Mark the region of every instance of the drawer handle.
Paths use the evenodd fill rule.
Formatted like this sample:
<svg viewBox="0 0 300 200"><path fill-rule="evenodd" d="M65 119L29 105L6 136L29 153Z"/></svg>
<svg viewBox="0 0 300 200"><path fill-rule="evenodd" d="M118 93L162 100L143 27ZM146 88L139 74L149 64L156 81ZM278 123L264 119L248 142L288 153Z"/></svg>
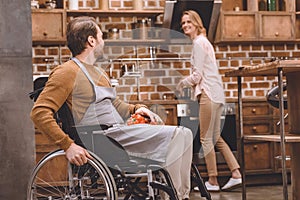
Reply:
<svg viewBox="0 0 300 200"><path fill-rule="evenodd" d="M166 114L168 115L170 112L169 111L165 111Z"/></svg>
<svg viewBox="0 0 300 200"><path fill-rule="evenodd" d="M49 34L47 32L43 32L43 35L46 36Z"/></svg>
<svg viewBox="0 0 300 200"><path fill-rule="evenodd" d="M257 127L255 126L252 128L253 132L257 132Z"/></svg>
<svg viewBox="0 0 300 200"><path fill-rule="evenodd" d="M238 35L240 37L243 35L242 32L239 32Z"/></svg>
<svg viewBox="0 0 300 200"><path fill-rule="evenodd" d="M253 147L254 150L257 150L258 148L257 144L256 146L255 144Z"/></svg>
<svg viewBox="0 0 300 200"><path fill-rule="evenodd" d="M279 32L275 32L275 36L278 37L279 36Z"/></svg>
<svg viewBox="0 0 300 200"><path fill-rule="evenodd" d="M256 114L254 113L256 113L256 109L254 107L252 110L252 113Z"/></svg>

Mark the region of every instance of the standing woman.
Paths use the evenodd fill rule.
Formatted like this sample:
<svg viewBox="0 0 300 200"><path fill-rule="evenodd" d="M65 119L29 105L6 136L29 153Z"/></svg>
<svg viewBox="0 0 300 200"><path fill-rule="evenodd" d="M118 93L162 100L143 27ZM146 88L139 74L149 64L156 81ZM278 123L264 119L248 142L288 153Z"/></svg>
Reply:
<svg viewBox="0 0 300 200"><path fill-rule="evenodd" d="M185 34L192 39L193 43L191 58L192 70L192 74L179 82L176 89L180 90L187 85L193 87L195 96L199 102L200 137L200 141L203 149L206 164L209 178L205 185L209 191L220 191L220 187L217 180L218 175L214 145L222 154L225 159L228 166L231 171L232 175L228 182L222 187L222 190L229 190L240 186L242 182L241 175L239 169L240 167L237 161L229 147L221 136L220 118L222 113L225 102L225 99L222 80L218 70L213 46L212 46L206 36L206 30L198 13L192 10L184 12L181 19L181 27Z"/></svg>

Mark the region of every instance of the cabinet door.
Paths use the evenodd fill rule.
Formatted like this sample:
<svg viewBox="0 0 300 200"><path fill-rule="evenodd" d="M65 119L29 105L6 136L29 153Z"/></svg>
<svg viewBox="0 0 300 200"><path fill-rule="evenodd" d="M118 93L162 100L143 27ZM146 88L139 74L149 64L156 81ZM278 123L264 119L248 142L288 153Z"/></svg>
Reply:
<svg viewBox="0 0 300 200"><path fill-rule="evenodd" d="M284 13L276 12L276 14L272 14L272 12L263 12L260 16L260 22L261 20L260 27L260 39L264 41L270 40L271 41L282 41L291 40L295 39L295 28L294 30L295 25L294 20L295 16L292 14L288 14Z"/></svg>
<svg viewBox="0 0 300 200"><path fill-rule="evenodd" d="M162 119L166 125L173 125L177 126L177 114L176 105L157 105L156 112Z"/></svg>
<svg viewBox="0 0 300 200"><path fill-rule="evenodd" d="M254 143L246 143L244 147L245 159L245 168L247 172L255 172L253 173L259 172L263 173L268 171L272 172L273 160L271 160L273 153L270 142L256 142Z"/></svg>
<svg viewBox="0 0 300 200"><path fill-rule="evenodd" d="M255 13L247 12L227 12L221 14L219 30L219 33L217 33L217 38L218 38L222 41L249 41L256 40L258 35L256 23L256 15Z"/></svg>
<svg viewBox="0 0 300 200"><path fill-rule="evenodd" d="M65 41L65 29L66 19L64 10L56 9L49 10L45 9L43 10L41 9L37 10L32 10L32 38L33 42L53 42L58 41L59 42Z"/></svg>

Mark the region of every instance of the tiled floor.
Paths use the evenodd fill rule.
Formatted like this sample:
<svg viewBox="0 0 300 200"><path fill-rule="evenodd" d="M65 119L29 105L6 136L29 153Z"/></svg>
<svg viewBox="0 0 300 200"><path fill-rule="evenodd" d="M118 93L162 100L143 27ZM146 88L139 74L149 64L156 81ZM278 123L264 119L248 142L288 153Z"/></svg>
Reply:
<svg viewBox="0 0 300 200"><path fill-rule="evenodd" d="M282 200L284 199L283 194L283 189L282 185L277 185L275 186L250 186L246 188L247 200ZM213 193L211 192L212 199L215 200L242 200L242 189L240 188L230 192L223 192ZM206 198L200 197L200 193L196 192L192 192L190 196L191 200L203 200ZM293 199L291 197L291 188L289 184L288 191L289 191L288 195L289 199Z"/></svg>

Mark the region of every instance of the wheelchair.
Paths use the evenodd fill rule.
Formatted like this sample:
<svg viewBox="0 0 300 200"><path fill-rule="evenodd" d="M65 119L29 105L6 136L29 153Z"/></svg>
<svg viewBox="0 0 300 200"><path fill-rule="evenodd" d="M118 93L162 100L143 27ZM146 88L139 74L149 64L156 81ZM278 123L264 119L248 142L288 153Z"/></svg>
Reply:
<svg viewBox="0 0 300 200"><path fill-rule="evenodd" d="M39 161L32 172L28 185L27 194L27 200L111 200L123 199L127 200L131 199L135 200L150 199L162 199L162 195L167 196L172 200L179 200L176 192L169 174L158 162L152 160L137 158L129 155L119 143L100 132L105 128L99 125L91 126L74 126L73 115L65 102L56 114L55 112L55 118L62 129L79 145L87 149L93 159L88 159L87 163L81 166L77 166L67 161L64 151L59 149L48 154ZM199 187L201 196L207 199L211 199L210 193L207 191L196 165L192 164L191 177L192 185ZM35 101L42 90L47 78L43 77L36 80L34 86L34 92L30 93L30 98ZM60 162L60 168L56 169L55 163Z"/></svg>

